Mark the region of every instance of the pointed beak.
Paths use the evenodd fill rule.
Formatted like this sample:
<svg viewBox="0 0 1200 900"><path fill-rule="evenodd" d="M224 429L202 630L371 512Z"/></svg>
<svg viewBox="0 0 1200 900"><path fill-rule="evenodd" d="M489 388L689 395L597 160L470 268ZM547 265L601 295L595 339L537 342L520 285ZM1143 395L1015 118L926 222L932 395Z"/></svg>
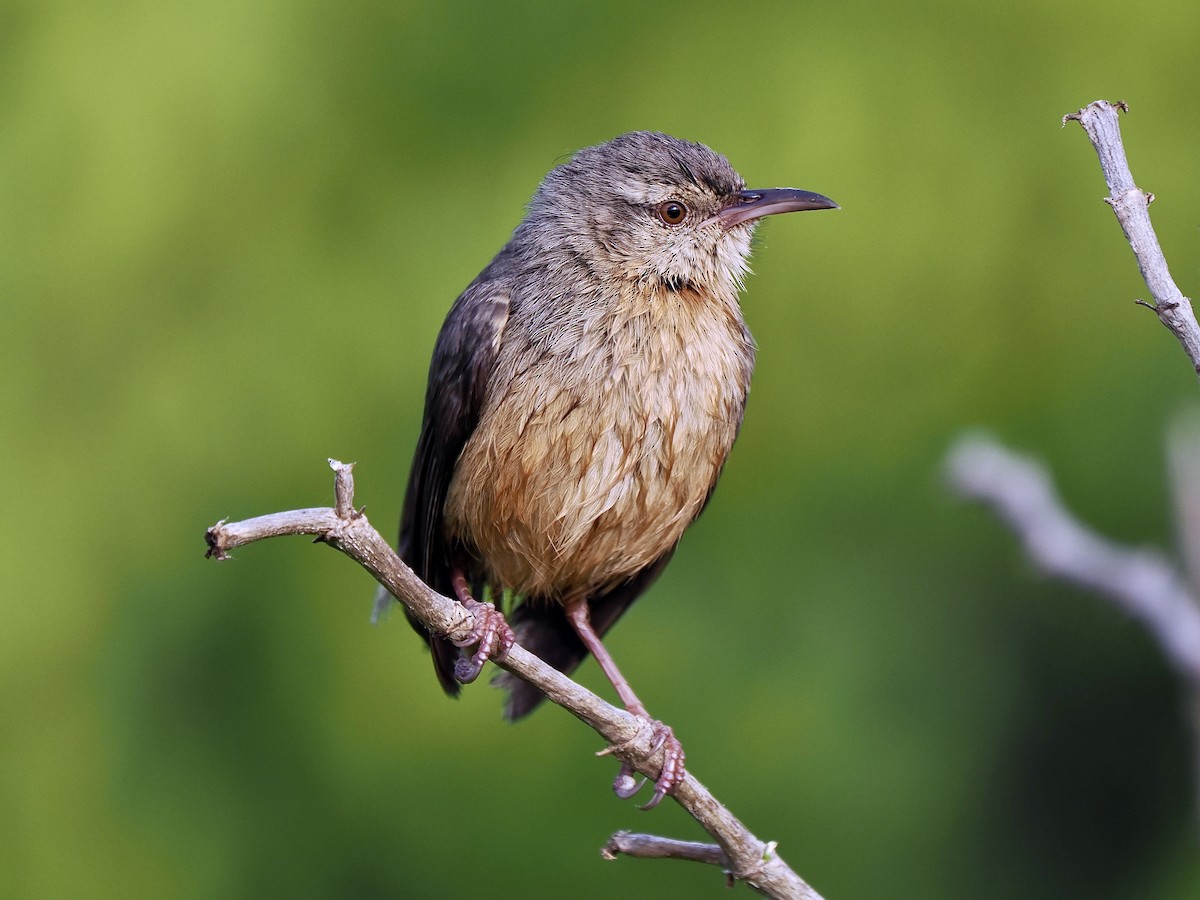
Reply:
<svg viewBox="0 0 1200 900"><path fill-rule="evenodd" d="M807 191L788 188L741 191L734 200L713 217L727 229L769 215L805 210L838 209L838 204L823 195Z"/></svg>

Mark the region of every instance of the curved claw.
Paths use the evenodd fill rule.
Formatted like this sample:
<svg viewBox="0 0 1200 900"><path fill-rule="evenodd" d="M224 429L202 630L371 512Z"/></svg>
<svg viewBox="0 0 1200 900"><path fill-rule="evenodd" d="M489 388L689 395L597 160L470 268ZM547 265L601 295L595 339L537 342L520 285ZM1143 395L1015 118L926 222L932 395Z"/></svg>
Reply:
<svg viewBox="0 0 1200 900"><path fill-rule="evenodd" d="M641 810L648 811L656 807L666 795L666 791L660 788L656 789L650 800L645 804L638 807Z"/></svg>
<svg viewBox="0 0 1200 900"><path fill-rule="evenodd" d="M674 790L683 779L685 774L685 756L682 746L669 727L660 722L655 722L655 750L662 748L664 754L662 767L658 778L655 783L655 792L649 801L639 808L647 811L656 807L667 794Z"/></svg>
<svg viewBox="0 0 1200 900"><path fill-rule="evenodd" d="M613 792L619 799L630 799L638 792L645 783L647 779L643 777L639 782L636 778L633 770L627 763L623 763L613 783Z"/></svg>
<svg viewBox="0 0 1200 900"><path fill-rule="evenodd" d="M655 808L667 794L672 792L683 780L685 775L685 755L681 745L670 727L657 720L644 719L653 729L653 742L650 749L650 754L662 750L664 755L662 767L656 780L654 793L648 802L639 809L647 810ZM648 780L636 781L633 767L628 762L623 762L613 785L613 792L621 799L631 799ZM597 755L606 755L622 752L629 744L609 746Z"/></svg>
<svg viewBox="0 0 1200 900"><path fill-rule="evenodd" d="M499 661L505 657L515 642L515 637L503 614L491 603L482 603L468 597L462 604L474 615L475 623L471 631L464 639L452 641L457 647L477 646L475 652L469 657L461 658L455 663L455 679L464 684L472 683L479 675L488 659Z"/></svg>

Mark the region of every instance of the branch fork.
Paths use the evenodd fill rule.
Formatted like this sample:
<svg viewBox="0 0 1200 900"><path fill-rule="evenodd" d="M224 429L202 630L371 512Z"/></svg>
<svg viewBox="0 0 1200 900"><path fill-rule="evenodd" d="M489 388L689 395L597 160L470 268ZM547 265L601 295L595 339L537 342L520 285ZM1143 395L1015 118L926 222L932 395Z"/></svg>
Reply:
<svg viewBox="0 0 1200 900"><path fill-rule="evenodd" d="M432 590L420 580L370 524L362 508L354 509L353 465L330 459L329 464L335 473L335 507L282 512L236 522L220 521L206 531L207 558L228 559L231 551L261 539L289 534L312 535L315 542L328 544L356 561L433 633L455 640L471 635L475 617L463 605ZM668 856L718 865L757 891L771 897L792 900L822 900L775 852L775 842L761 842L688 771L670 795L716 840L715 844L699 845L648 836L636 846L657 845L662 853L640 853L614 835L603 852L607 859L617 854ZM653 779L658 776L664 761L664 749L653 728L623 709L616 708L549 665L516 643L502 659L492 659L494 664L535 686L552 702L564 708L598 733L608 745L601 755L615 755L627 768ZM708 854L698 854L690 850L664 851L686 845L710 847Z"/></svg>

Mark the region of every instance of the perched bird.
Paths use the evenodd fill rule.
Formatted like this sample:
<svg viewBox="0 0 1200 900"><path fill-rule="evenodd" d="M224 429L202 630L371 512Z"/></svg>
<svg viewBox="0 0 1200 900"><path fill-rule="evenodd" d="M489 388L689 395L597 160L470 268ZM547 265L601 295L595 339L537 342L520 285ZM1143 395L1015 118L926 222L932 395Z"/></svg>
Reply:
<svg viewBox="0 0 1200 900"><path fill-rule="evenodd" d="M591 652L632 714L651 719L600 641L602 636L662 572L683 533L709 500L742 422L755 351L738 302L755 223L768 214L838 207L823 195L792 189L750 190L724 157L703 145L652 132L633 132L583 150L548 173L507 244L453 304L437 340L430 369L424 415L402 514L398 552L427 584L471 607L478 623L465 651L413 624L428 640L440 685L451 695L476 677L487 658L505 653L513 639L568 674ZM667 755L651 806L683 777L683 752L669 728L652 720ZM503 674L510 720L527 715L543 697L527 684ZM476 601L487 588L519 597L509 625L494 606Z"/></svg>

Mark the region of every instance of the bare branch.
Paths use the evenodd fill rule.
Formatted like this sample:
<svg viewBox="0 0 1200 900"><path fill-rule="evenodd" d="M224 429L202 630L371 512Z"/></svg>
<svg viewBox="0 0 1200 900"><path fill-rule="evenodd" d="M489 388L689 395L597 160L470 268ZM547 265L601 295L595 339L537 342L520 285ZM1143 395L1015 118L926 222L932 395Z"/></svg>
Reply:
<svg viewBox="0 0 1200 900"><path fill-rule="evenodd" d="M950 451L945 465L950 482L963 496L988 504L1019 537L1028 556L1049 574L1090 589L1106 597L1149 629L1169 662L1192 685L1200 685L1200 609L1183 576L1158 551L1127 548L1103 538L1077 520L1062 503L1044 466L1032 459L1015 454L990 439L975 436L960 439Z"/></svg>
<svg viewBox="0 0 1200 900"><path fill-rule="evenodd" d="M601 850L601 854L605 859L614 860L620 855L642 858L671 858L704 863L728 868L729 860L719 845L678 840L651 835L620 831L615 833Z"/></svg>
<svg viewBox="0 0 1200 900"><path fill-rule="evenodd" d="M618 831L600 851L603 858L613 860L622 855L643 858L670 858L703 863L722 867L729 879L730 887L734 883L735 877L728 857L719 845L677 840L653 835ZM762 862L763 867L770 865L775 855L776 845L774 841L765 845ZM816 898L815 893L800 895L806 898Z"/></svg>
<svg viewBox="0 0 1200 900"><path fill-rule="evenodd" d="M1162 322L1180 341L1196 372L1200 376L1200 330L1189 299L1183 295L1172 278L1149 217L1148 208L1155 196L1137 188L1130 170L1120 135L1118 111L1128 111L1127 104L1096 101L1075 113L1063 117L1063 124L1077 120L1086 132L1097 153L1110 195L1105 201L1111 206L1132 248L1140 271L1154 301L1154 309Z"/></svg>
<svg viewBox="0 0 1200 900"><path fill-rule="evenodd" d="M344 464L337 460L330 458L327 462L335 472L335 511L338 517L344 519L351 518L354 512L353 507L354 484L352 471L354 463Z"/></svg>
<svg viewBox="0 0 1200 900"><path fill-rule="evenodd" d="M336 509L324 508L284 512L233 523L220 521L206 532L209 558L228 559L229 551L261 539L288 534L306 534L345 553L366 569L435 634L458 640L470 635L473 617L461 604L432 590L419 579L353 504L352 466L328 460L335 473ZM717 842L729 872L765 895L791 900L821 900L819 896L774 851L774 843L760 841L689 772L671 795ZM647 777L656 777L662 765L662 750L655 747L652 730L631 714L604 701L516 644L497 665L536 687L551 701L572 713L599 733L622 760Z"/></svg>
<svg viewBox="0 0 1200 900"><path fill-rule="evenodd" d="M1181 544L1190 579L1154 550L1127 548L1104 538L1077 520L1060 501L1045 465L1014 453L992 440L980 437L962 437L949 452L945 466L949 481L963 495L990 505L1018 536L1028 556L1047 573L1095 591L1144 624L1185 685L1196 743L1196 787L1200 791L1200 606L1195 593L1200 586L1200 426L1194 420L1175 428L1168 442ZM1105 202L1111 206L1133 251L1138 266L1154 302L1134 301L1156 312L1161 322L1178 338L1196 373L1200 376L1200 331L1189 299L1183 295L1172 278L1147 212L1155 197L1135 186L1120 135L1119 112L1128 112L1127 104L1097 101L1063 118L1063 124L1078 120L1094 146L1110 193Z"/></svg>

